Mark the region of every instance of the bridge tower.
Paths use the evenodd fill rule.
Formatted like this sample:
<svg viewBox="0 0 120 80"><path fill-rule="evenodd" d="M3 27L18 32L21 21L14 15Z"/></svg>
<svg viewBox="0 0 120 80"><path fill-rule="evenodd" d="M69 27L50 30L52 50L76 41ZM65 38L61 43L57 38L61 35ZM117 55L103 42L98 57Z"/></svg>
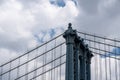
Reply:
<svg viewBox="0 0 120 80"><path fill-rule="evenodd" d="M71 25L72 26L71 22L70 24L69 22L68 29L64 32L63 37L65 38L66 42L66 73L65 80L91 80L91 73L90 69L91 59L93 55L89 49L87 44L84 43L84 39L80 37L77 35L77 31L72 29Z"/></svg>

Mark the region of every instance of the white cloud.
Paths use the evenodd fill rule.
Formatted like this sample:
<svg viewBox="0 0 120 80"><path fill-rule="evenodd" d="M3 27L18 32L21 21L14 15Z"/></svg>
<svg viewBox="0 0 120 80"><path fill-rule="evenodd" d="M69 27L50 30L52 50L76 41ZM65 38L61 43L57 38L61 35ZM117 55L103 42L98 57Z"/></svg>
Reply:
<svg viewBox="0 0 120 80"><path fill-rule="evenodd" d="M31 41L31 40L35 39L33 34L38 33L42 30L46 30L51 28L55 29L53 28L66 24L70 21L71 21L77 16L79 11L78 10L75 5L72 1L66 1L66 6L62 8L63 7L60 7L50 4L49 0L44 0L38 1L36 0L35 3L34 3L34 1L29 1L27 2L31 4L33 5L30 7L26 8L24 7L27 6L27 3L26 2L22 1L15 0L12 0L8 1L4 1L0 7L0 18L1 16L0 23L0 30L1 34L0 35L2 39L0 41L0 47L7 48L7 49L11 49L11 48L14 50L15 47L17 46L19 49L22 47L27 49L27 46L29 49L29 45ZM13 48L11 46L11 44L15 44L16 46L14 47ZM26 5L25 5L24 3L26 3ZM25 44L22 44L23 43Z"/></svg>
<svg viewBox="0 0 120 80"><path fill-rule="evenodd" d="M1 36L0 43L0 51L1 55L0 62L1 63L8 61L11 56L15 57L31 49L40 43L41 42L37 41L34 35L38 35L40 39L41 38L43 37L43 41L49 41L47 40L51 38L50 32L48 32L52 29L55 31L54 36L55 36L62 33L65 27L64 25L68 24L68 22L74 21L75 17L77 17L78 13L79 13L78 9L72 1L66 1L66 6L64 7L60 7L53 5L49 3L49 0L35 0L35 2L31 0L27 1L13 0L6 1L8 0L4 0L4 1L0 6L0 38ZM28 70L32 69L34 64L30 62L29 67L30 69ZM25 66L23 66L24 68L19 70L23 71L21 74L24 72L25 72ZM16 66L18 62L15 61L13 66ZM45 31L45 35L41 33L41 31ZM17 75L14 72L10 74ZM20 60L27 60L25 59L24 58ZM9 52L12 51L13 53ZM54 46L53 43L52 46ZM34 55L30 56L33 57L33 56ZM21 61L22 64L23 61ZM63 40L58 40L61 41Z"/></svg>
<svg viewBox="0 0 120 80"><path fill-rule="evenodd" d="M39 24L40 27L39 28L43 29L42 28L44 25L44 29L49 28L54 28L55 26L59 26L67 24L68 22L73 20L77 15L78 14L78 10L74 4L72 3L74 2L68 1L67 0L66 5L65 7L60 7L53 5L52 5L48 2L42 3L42 5L38 4L39 5L35 5L35 7L31 8L31 13L32 11L33 15L35 15L37 27L37 29ZM47 25L46 23L47 21Z"/></svg>

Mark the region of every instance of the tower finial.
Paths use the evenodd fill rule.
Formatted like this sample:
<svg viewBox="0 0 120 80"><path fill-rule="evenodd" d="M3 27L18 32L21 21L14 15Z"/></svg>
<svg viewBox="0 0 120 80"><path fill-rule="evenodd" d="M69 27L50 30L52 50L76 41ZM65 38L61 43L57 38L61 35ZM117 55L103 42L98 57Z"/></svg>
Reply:
<svg viewBox="0 0 120 80"><path fill-rule="evenodd" d="M68 26L69 30L71 28L72 30L72 23L69 23Z"/></svg>

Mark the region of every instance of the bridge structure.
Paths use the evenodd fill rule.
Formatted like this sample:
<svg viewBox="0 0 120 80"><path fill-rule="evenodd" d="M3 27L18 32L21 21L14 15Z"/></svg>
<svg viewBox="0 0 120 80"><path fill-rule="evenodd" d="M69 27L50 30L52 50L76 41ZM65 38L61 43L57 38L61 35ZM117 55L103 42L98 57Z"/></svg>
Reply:
<svg viewBox="0 0 120 80"><path fill-rule="evenodd" d="M70 23L67 30L63 33L44 43L31 50L1 65L0 66L0 80L120 80L120 41L115 39L112 39L100 36L93 34L82 32L72 29L72 24Z"/></svg>

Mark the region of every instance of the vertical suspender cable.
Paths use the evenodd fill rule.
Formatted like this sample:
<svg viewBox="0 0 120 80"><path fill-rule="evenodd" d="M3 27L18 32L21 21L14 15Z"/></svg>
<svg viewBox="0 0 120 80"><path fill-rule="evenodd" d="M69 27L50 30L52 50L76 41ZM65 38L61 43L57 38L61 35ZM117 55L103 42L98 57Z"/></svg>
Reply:
<svg viewBox="0 0 120 80"><path fill-rule="evenodd" d="M9 75L8 80L11 80L11 71L9 71ZM10 65L9 66L9 70L11 70L11 62L9 63ZM10 58L10 60L11 60L11 59Z"/></svg>
<svg viewBox="0 0 120 80"><path fill-rule="evenodd" d="M111 55L110 54L112 53L109 53L109 69L110 80L111 80L111 58L110 57ZM110 52L110 45L108 46L109 48L109 52Z"/></svg>
<svg viewBox="0 0 120 80"><path fill-rule="evenodd" d="M54 69L54 80L56 80L56 71L55 73L56 69ZM54 50L54 60L56 57L56 47ZM54 48L56 45L56 40L55 38ZM56 65L55 60L54 62L54 68Z"/></svg>
<svg viewBox="0 0 120 80"><path fill-rule="evenodd" d="M28 66L29 63L26 63L26 73L27 75L28 71L29 65ZM29 54L27 54L27 62L29 61ZM28 75L25 76L25 80L28 80Z"/></svg>
<svg viewBox="0 0 120 80"><path fill-rule="evenodd" d="M17 79L19 76L19 71L20 65L19 67L20 63L20 58L18 58L18 63L17 74Z"/></svg>
<svg viewBox="0 0 120 80"><path fill-rule="evenodd" d="M107 52L106 54L107 50L106 52L106 47L105 43L106 45L106 40L104 38L104 46L105 58L105 72L106 80L107 80L107 54L106 56Z"/></svg>
<svg viewBox="0 0 120 80"><path fill-rule="evenodd" d="M38 58L35 59L34 62L34 71L35 69L34 74L34 78L37 74L37 70L35 70L37 67L37 60ZM38 49L36 49L35 53L35 57L37 57L38 54ZM38 80L36 78L33 80Z"/></svg>
<svg viewBox="0 0 120 80"><path fill-rule="evenodd" d="M102 68L101 64L102 66L101 62L101 58L99 57L99 65L100 69L99 76L99 80L102 80ZM100 43L99 45L99 54L102 54L100 52ZM98 55L100 56L102 55Z"/></svg>
<svg viewBox="0 0 120 80"><path fill-rule="evenodd" d="M95 73L94 77L95 75L94 79L95 78L94 80L97 80L96 76L97 78L96 74L97 74L96 70L97 72L96 67L96 53L94 57L95 63L94 61ZM95 40L95 35L93 36L94 40L94 44L93 42L94 48L96 47ZM96 52L95 48L94 51L95 52Z"/></svg>
<svg viewBox="0 0 120 80"><path fill-rule="evenodd" d="M60 57L62 54L62 44L60 47ZM61 73L61 64L60 66L60 79L58 80L61 80L61 76L62 78ZM61 57L60 59L60 65L61 63Z"/></svg>
<svg viewBox="0 0 120 80"><path fill-rule="evenodd" d="M51 70L51 80L53 80L53 70ZM52 56L51 60L52 62L53 58L53 51L52 49L51 54L52 55L51 58ZM53 61L51 64L51 68L53 68Z"/></svg>
<svg viewBox="0 0 120 80"><path fill-rule="evenodd" d="M47 58L47 54L46 52L44 56L45 62L46 65ZM45 53L47 50L47 43L45 46ZM46 80L46 77L47 73L44 74L44 79ZM44 71L46 72L47 65L46 67L45 65Z"/></svg>
<svg viewBox="0 0 120 80"><path fill-rule="evenodd" d="M117 59L116 51L117 49L116 44L116 40L114 38L114 44L115 48L114 46L115 52L115 74L116 80L118 80L117 77L117 62L116 57Z"/></svg>

